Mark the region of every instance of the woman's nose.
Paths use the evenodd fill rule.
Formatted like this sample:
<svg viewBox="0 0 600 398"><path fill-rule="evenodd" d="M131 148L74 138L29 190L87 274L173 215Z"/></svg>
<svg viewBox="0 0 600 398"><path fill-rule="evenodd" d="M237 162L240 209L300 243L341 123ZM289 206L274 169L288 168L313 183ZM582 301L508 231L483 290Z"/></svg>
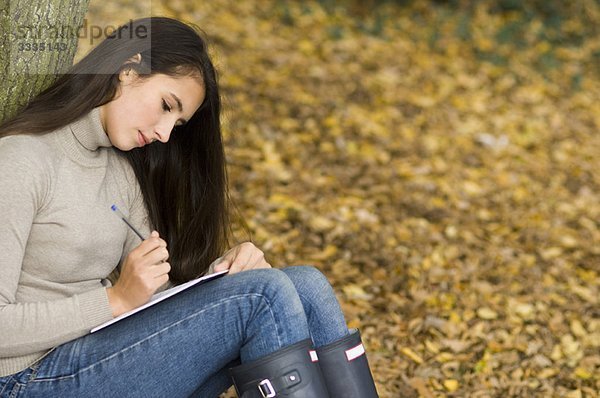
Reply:
<svg viewBox="0 0 600 398"><path fill-rule="evenodd" d="M163 143L167 143L170 137L170 131L166 132L159 132L161 131L160 129L156 129L158 130L155 130L155 134L156 140L158 140L162 142ZM165 131L165 130L161 130L163 131Z"/></svg>
<svg viewBox="0 0 600 398"><path fill-rule="evenodd" d="M169 139L175 124L174 122L170 121L165 121L156 127L155 131L155 135L159 141L164 142L162 143L167 143Z"/></svg>

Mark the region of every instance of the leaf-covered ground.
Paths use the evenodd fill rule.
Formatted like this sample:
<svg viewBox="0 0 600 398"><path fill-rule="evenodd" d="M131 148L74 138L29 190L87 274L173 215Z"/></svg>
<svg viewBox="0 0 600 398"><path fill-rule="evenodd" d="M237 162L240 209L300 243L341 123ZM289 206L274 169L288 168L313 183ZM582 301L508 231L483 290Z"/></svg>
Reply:
<svg viewBox="0 0 600 398"><path fill-rule="evenodd" d="M593 0L582 0L552 9L553 2L531 2L545 7L524 8L512 1L479 1L460 6L436 2L375 2L291 1L221 0L202 2L174 0L152 2L152 14L178 17L198 24L209 35L224 97L224 120L232 195L256 242L273 265L316 264L335 286L350 326L361 328L381 397L514 397L595 397L600 389L600 134L600 4ZM88 18L98 24L118 24L149 10L141 3L92 1ZM89 48L82 39L79 55Z"/></svg>

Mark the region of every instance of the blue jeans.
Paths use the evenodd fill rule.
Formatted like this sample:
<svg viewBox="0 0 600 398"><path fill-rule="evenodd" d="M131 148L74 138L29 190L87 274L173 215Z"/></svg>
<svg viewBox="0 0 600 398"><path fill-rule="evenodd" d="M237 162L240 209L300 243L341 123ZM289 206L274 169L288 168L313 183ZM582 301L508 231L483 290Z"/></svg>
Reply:
<svg viewBox="0 0 600 398"><path fill-rule="evenodd" d="M348 334L346 323L331 286L323 274L312 266L294 266L281 269L258 269L225 276L188 290L100 331L82 337L57 347L45 357L30 367L16 374L0 378L0 397L87 397L104 396L127 397L216 397L232 385L226 368L263 357L283 347L311 337L316 348L328 344Z"/></svg>

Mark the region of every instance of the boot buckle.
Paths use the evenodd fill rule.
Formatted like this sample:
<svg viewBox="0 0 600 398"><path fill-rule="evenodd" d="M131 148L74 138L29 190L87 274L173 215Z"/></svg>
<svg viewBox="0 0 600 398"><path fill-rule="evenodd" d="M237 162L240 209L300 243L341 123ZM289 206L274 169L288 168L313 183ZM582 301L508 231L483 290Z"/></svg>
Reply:
<svg viewBox="0 0 600 398"><path fill-rule="evenodd" d="M269 379L264 379L259 383L258 388L263 398L271 398L276 396L276 393Z"/></svg>

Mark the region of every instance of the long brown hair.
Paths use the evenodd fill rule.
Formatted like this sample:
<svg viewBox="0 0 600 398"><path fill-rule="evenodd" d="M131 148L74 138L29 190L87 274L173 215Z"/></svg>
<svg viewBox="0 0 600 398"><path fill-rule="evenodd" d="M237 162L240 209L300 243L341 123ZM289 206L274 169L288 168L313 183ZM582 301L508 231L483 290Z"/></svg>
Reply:
<svg viewBox="0 0 600 398"><path fill-rule="evenodd" d="M215 70L208 54L206 41L201 37L201 31L174 19L157 17L135 20L117 29L80 61L63 74L49 87L35 97L14 117L0 125L0 137L18 134L43 134L60 128L80 118L95 108L114 100L119 83L119 72L124 68L133 68L142 77L160 73L172 76L199 75L206 90L204 102L187 123L175 129L167 144L154 144L126 151L113 147L118 154L125 157L131 165L139 182L148 212L151 228L156 229L168 243L171 267L170 280L176 284L190 280L204 273L210 263L228 247L231 234L229 223L229 200L225 159L220 122L221 103ZM127 63L135 54L141 54L141 63ZM132 32L147 32L133 36Z"/></svg>

